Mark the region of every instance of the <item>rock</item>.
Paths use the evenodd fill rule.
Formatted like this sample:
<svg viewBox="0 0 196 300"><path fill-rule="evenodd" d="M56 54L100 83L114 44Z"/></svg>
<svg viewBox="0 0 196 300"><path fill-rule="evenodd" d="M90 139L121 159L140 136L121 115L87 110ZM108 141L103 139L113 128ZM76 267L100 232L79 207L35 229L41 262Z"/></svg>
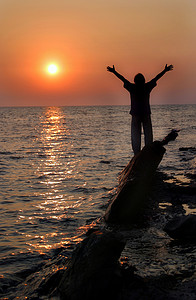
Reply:
<svg viewBox="0 0 196 300"><path fill-rule="evenodd" d="M76 300L81 299L89 300L92 299L118 299L117 296L121 288L121 268L118 260L125 245L122 235L113 232L103 231L96 231L86 238L78 245L71 258L67 270L65 270L58 288L58 290L62 299Z"/></svg>
<svg viewBox="0 0 196 300"><path fill-rule="evenodd" d="M191 215L177 217L168 222L164 228L164 231L171 237L175 239L186 240L196 240L196 215L193 215L189 214Z"/></svg>
<svg viewBox="0 0 196 300"><path fill-rule="evenodd" d="M178 185L179 186L174 186L173 189L177 192L182 195L183 194L192 195L190 196L195 196L196 194L196 183L192 183L186 186Z"/></svg>

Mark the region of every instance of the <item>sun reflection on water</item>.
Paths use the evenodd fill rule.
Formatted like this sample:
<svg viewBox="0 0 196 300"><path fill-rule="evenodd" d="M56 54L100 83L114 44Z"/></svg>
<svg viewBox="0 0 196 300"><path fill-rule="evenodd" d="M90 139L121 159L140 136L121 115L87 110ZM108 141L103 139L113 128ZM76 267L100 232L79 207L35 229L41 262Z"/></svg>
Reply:
<svg viewBox="0 0 196 300"><path fill-rule="evenodd" d="M34 205L34 211L32 215L28 217L29 223L36 225L39 222L39 231L31 235L27 244L30 248L40 252L51 249L64 246L70 243L70 238L72 242L76 242L80 237L65 237L64 233L60 231L59 224L55 222L63 221L65 224L68 219L68 210L80 205L79 201L73 201L73 196L67 193L66 188L66 180L74 177L77 173L75 169L77 161L74 161L70 155L65 157L65 153L71 152L73 146L68 129L66 127L66 118L60 107L50 107L46 109L44 116L41 119L41 133L39 137L39 142L41 146L38 154L40 159L36 169L36 178L38 178L38 188L35 193L36 197L43 200ZM48 221L52 225L52 232L48 232L47 225Z"/></svg>

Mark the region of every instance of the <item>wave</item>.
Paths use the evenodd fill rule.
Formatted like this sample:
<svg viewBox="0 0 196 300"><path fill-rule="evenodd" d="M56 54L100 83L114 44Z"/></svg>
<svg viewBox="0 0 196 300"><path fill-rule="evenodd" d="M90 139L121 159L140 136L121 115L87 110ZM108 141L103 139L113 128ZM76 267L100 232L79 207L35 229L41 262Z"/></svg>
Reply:
<svg viewBox="0 0 196 300"><path fill-rule="evenodd" d="M11 156L8 158L15 160L24 159L26 157L22 156Z"/></svg>
<svg viewBox="0 0 196 300"><path fill-rule="evenodd" d="M0 151L0 155L11 155L15 153L8 151Z"/></svg>

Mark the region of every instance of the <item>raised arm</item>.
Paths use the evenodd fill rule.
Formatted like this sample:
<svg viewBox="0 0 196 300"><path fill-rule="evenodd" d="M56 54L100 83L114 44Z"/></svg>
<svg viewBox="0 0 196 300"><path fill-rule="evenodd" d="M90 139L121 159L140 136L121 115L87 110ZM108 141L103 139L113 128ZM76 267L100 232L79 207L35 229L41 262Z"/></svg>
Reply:
<svg viewBox="0 0 196 300"><path fill-rule="evenodd" d="M166 66L168 65L166 63L164 70L157 75L153 80L157 81L158 80L167 72L173 70L173 65Z"/></svg>
<svg viewBox="0 0 196 300"><path fill-rule="evenodd" d="M108 65L107 70L108 71L112 73L117 76L120 80L124 82L127 81L123 76L116 71L114 65L112 66L114 67L109 67Z"/></svg>

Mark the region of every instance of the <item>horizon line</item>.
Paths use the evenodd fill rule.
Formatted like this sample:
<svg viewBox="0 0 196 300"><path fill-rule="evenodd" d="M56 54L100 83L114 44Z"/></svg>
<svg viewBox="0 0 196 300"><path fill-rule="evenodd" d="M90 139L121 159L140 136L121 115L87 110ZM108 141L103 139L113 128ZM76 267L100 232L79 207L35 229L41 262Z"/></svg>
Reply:
<svg viewBox="0 0 196 300"><path fill-rule="evenodd" d="M17 108L34 107L94 107L103 106L107 107L116 106L130 106L130 104L100 104L96 104L94 105L15 105L17 106L13 105L8 106L0 105L0 108ZM196 105L196 103L165 103L161 104L151 104L151 108L152 106L156 106L179 105Z"/></svg>

